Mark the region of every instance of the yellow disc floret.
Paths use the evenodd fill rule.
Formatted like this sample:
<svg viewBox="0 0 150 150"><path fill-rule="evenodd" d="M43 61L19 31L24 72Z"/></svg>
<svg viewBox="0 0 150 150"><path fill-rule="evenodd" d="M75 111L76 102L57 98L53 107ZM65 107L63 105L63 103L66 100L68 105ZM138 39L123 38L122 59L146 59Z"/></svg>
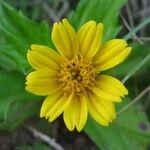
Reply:
<svg viewBox="0 0 150 150"><path fill-rule="evenodd" d="M75 93L73 94L80 95L85 94L86 91L90 90L95 83L96 74L94 70L93 64L91 60L86 59L85 60L81 54L78 54L74 59L70 60L65 59L63 65L61 65L61 70L59 75L58 76L58 81L60 85L66 94L73 92Z"/></svg>

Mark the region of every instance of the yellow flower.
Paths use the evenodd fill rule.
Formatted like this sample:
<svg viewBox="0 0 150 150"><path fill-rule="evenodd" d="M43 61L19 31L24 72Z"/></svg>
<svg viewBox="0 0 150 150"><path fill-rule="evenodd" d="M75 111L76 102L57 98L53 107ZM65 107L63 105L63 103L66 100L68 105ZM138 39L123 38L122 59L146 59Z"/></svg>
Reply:
<svg viewBox="0 0 150 150"><path fill-rule="evenodd" d="M98 24L94 21L90 21L86 23L81 27L77 33L65 18L61 22L55 23L53 27L52 34L52 39L57 51L45 46L33 44L28 52L27 57L28 61L35 70L28 75L26 79L26 90L34 94L42 96L47 96L43 103L41 108L40 117L45 117L50 122L54 120L63 113L63 118L66 125L69 130L73 130L76 128L79 132L83 129L87 121L88 113L100 124L104 126L108 126L116 117L114 102L121 102L121 98L128 94L127 90L124 86L119 80L109 76L101 74L102 72L115 66L122 62L126 58L130 52L131 48L127 46L126 40L120 39L115 39L111 40L104 44L102 42L103 24L98 22Z"/></svg>

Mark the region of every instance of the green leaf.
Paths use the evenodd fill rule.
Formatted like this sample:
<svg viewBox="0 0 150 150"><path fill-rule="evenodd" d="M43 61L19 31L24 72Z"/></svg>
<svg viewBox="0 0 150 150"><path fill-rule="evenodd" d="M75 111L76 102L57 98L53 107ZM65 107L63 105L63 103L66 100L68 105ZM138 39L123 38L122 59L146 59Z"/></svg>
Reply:
<svg viewBox="0 0 150 150"><path fill-rule="evenodd" d="M146 63L150 62L150 54L148 54L148 55L144 57L142 61L141 61L131 69L123 79L122 82L124 83L125 82L133 75L139 70L143 67L144 67Z"/></svg>
<svg viewBox="0 0 150 150"><path fill-rule="evenodd" d="M20 12L18 12L10 6L4 2L0 1L0 28L0 32L2 33L3 37L6 40L0 40L1 45L0 48L0 63L2 59L2 63L1 66L7 68L6 64L2 66L2 64L3 64L9 60L9 65L12 60L15 64L11 65L12 68L16 69L16 67L24 73L28 72L28 71L30 67L26 59L27 50L30 48L31 44L40 44L48 46L51 46L52 44L50 41L50 30L48 26L45 22L38 24L30 20L26 17ZM4 56L5 58L2 57Z"/></svg>
<svg viewBox="0 0 150 150"><path fill-rule="evenodd" d="M44 144L38 143L36 143L34 147L34 150L50 150L52 149L48 146Z"/></svg>
<svg viewBox="0 0 150 150"><path fill-rule="evenodd" d="M15 70L19 71L23 69L21 67L20 69L18 65L22 65L26 63L25 60L21 54L20 54L15 50L14 50L12 46L7 44L1 44L0 47L0 66L4 69L8 71L11 71Z"/></svg>
<svg viewBox="0 0 150 150"><path fill-rule="evenodd" d="M12 130L19 126L20 125L27 119L32 115L38 112L39 112L40 108L39 102L32 101L30 102L24 101L20 101L16 100L16 101L11 102L8 107L4 117L5 117L3 121L1 122L0 123L0 130Z"/></svg>
<svg viewBox="0 0 150 150"><path fill-rule="evenodd" d="M15 150L51 150L51 148L45 144L41 143L37 142L39 143L35 143L33 146L23 145L18 147L17 146Z"/></svg>
<svg viewBox="0 0 150 150"><path fill-rule="evenodd" d="M142 110L142 108L140 105L136 105L135 107L126 112L119 115L116 121L115 121L107 127L103 127L98 124L90 118L90 119L85 129L85 131L97 145L100 149L105 150L145 150L148 144L149 144L150 134L150 125L147 118L145 114Z"/></svg>
<svg viewBox="0 0 150 150"><path fill-rule="evenodd" d="M69 16L69 20L71 21L72 25L76 27L76 29L80 29L78 28L85 23L90 20L95 20L96 22L100 22L104 23L104 35L103 40L105 41L113 38L116 36L120 29L120 27L118 24L118 17L120 12L120 8L125 4L126 0L121 0L123 1L117 0L96 0L91 0L93 1L85 0L81 0L78 5L75 11L72 11L70 15Z"/></svg>
<svg viewBox="0 0 150 150"><path fill-rule="evenodd" d="M25 145L24 145L17 147L16 150L34 150L31 146Z"/></svg>
<svg viewBox="0 0 150 150"><path fill-rule="evenodd" d="M25 79L23 75L18 72L9 72L9 74L1 71L0 74L0 130L3 130L12 129L18 126L19 125L26 119L31 115L39 111L39 101L38 103L39 97L36 97L26 92L24 88L25 86L25 82L24 84Z"/></svg>

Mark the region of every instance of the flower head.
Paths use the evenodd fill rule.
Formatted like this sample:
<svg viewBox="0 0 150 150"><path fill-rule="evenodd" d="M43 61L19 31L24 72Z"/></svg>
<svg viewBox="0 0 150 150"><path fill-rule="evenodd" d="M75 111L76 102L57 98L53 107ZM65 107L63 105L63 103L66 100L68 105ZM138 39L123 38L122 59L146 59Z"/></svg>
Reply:
<svg viewBox="0 0 150 150"><path fill-rule="evenodd" d="M126 40L120 39L115 39L111 40L104 44L102 42L103 24L98 22L98 24L94 21L90 21L86 23L81 27L77 33L65 18L61 22L55 23L53 27L52 34L52 39L57 50L57 51L45 46L39 45L31 45L31 50L28 51L27 58L31 65L35 70L28 75L26 79L26 90L34 94L43 96L47 96L42 105L40 115L41 117L45 117L50 122L54 120L63 113L64 122L69 130L74 130L75 128L79 131L81 131L85 125L88 117L88 113L100 124L104 126L108 126L116 117L114 102L121 102L121 98L128 94L127 90L124 86L119 80L114 78L107 75L103 75L102 72L115 66L122 62L126 58L130 52L131 48L127 46Z"/></svg>

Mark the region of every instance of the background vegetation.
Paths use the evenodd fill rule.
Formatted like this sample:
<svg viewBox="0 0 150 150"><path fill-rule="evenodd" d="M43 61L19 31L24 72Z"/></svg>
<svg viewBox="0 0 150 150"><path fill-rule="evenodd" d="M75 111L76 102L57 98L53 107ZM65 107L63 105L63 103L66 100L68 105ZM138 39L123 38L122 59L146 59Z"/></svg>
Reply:
<svg viewBox="0 0 150 150"><path fill-rule="evenodd" d="M61 150L63 149L67 150L95 150L99 149L106 150L150 150L150 70L150 0L144 0L75 0L4 0L0 0L0 85L0 150L48 150L52 149ZM50 34L52 28L53 22L60 20L66 16L77 30L83 23L89 20L94 20L98 22L103 22L105 26L104 37L103 42L116 37L126 39L133 48L132 52L126 61L117 67L108 71L109 74L122 80L129 90L129 96L125 97L122 104L117 104L118 118L107 128L99 125L89 117L88 123L84 131L80 133L75 132L68 132L63 122L61 117L54 122L50 124L45 120L39 118L39 112L43 97L37 97L29 93L24 90L25 84L25 77L32 70L26 59L26 53L32 43L42 44L53 47Z"/></svg>

